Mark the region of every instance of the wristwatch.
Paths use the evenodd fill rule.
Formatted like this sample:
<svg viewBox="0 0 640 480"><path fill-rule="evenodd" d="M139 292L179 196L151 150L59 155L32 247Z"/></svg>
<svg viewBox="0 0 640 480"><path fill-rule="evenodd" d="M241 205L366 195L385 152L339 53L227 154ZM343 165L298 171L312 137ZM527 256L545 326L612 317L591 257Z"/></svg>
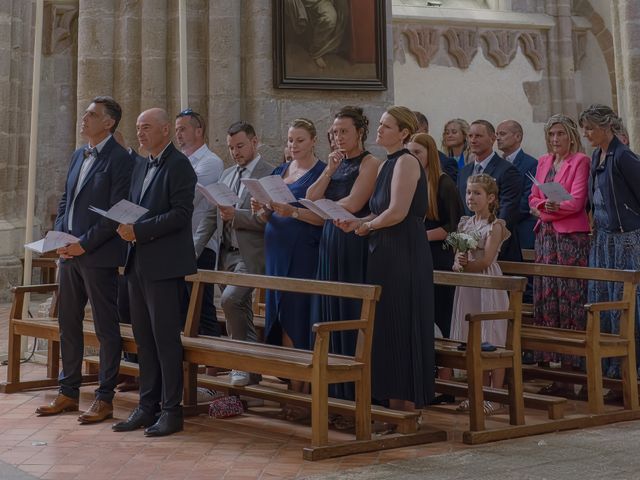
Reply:
<svg viewBox="0 0 640 480"><path fill-rule="evenodd" d="M292 214L291 213L292 218L297 219L299 218L299 213L298 208L295 208Z"/></svg>

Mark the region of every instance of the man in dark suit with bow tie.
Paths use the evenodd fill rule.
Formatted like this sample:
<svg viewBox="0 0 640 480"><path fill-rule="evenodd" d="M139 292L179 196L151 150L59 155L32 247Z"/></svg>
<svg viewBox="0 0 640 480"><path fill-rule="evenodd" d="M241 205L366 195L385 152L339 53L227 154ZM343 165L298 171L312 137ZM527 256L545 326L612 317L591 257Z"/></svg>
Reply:
<svg viewBox="0 0 640 480"><path fill-rule="evenodd" d="M117 143L113 136L122 115L120 106L110 97L96 97L83 114L80 129L88 144L74 152L55 222L55 230L70 233L80 240L57 250L60 257L59 280L60 285L58 298L62 370L59 377L60 389L56 399L48 405L39 407L36 411L39 415L53 415L66 411L77 411L79 407L79 390L84 349L83 330L84 310L88 299L91 304L96 333L100 343L99 385L95 392L95 399L87 411L77 419L82 423L95 423L113 416L112 402L119 369L121 342L116 301L118 266L123 265L126 245L116 234L116 223L89 210L90 205L106 210L128 195L133 164L127 151Z"/></svg>
<svg viewBox="0 0 640 480"><path fill-rule="evenodd" d="M476 120L471 124L469 138L470 150L474 155L475 161L466 165L460 170L458 178L458 187L465 209L465 215L475 215L468 208L466 204L466 190L468 178L473 175L483 173L490 175L496 180L499 191L499 209L498 218L505 220L508 229L511 233L511 237L503 243L499 256L499 260L521 261L522 257L517 232L517 227L520 216L519 206L522 195L524 182L522 174L510 163L493 151L493 145L496 138L495 129L491 123L485 120Z"/></svg>
<svg viewBox="0 0 640 480"><path fill-rule="evenodd" d="M182 399L183 381L181 331L182 326L181 301L184 290L184 276L196 272L196 261L191 228L194 194L197 177L187 157L174 147L170 139L171 123L167 112L157 107L141 113L136 122L137 135L141 146L150 154L148 161L136 163L132 177L129 200L149 210L134 224L121 224L117 231L125 241L130 242L125 271L128 280L132 326L137 346L140 369L140 397L138 405L126 420L112 426L114 431L130 431L145 427L145 436L164 436L183 430Z"/></svg>

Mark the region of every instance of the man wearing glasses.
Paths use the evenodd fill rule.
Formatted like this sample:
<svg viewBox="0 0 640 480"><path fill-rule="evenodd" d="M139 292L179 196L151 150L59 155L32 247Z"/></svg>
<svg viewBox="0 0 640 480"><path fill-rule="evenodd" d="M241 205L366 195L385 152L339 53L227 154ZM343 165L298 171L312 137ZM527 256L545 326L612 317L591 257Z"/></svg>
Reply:
<svg viewBox="0 0 640 480"><path fill-rule="evenodd" d="M189 108L180 112L175 118L175 142L184 155L187 156L196 174L198 183L204 186L217 182L224 168L223 161L205 145L206 135L206 123L200 114ZM199 333L204 335L219 336L220 330L213 301L214 297L212 285L206 285L203 294ZM210 270L215 269L218 246L213 239L206 244L197 260L197 267ZM192 234L194 234L200 222L206 215L209 208L209 204L202 194L196 190L194 200L194 208L192 220ZM183 307L186 311L188 304L188 296L185 296L185 303Z"/></svg>

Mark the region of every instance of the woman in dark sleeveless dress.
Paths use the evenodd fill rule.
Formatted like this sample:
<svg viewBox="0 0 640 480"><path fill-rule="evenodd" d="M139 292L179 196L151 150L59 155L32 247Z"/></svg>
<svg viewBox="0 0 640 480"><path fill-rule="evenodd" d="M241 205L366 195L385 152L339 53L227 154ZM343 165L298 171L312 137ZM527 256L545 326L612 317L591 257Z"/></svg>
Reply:
<svg viewBox="0 0 640 480"><path fill-rule="evenodd" d="M374 188L380 161L362 147L368 132L368 120L360 107L346 106L336 114L330 133L335 143L336 148L329 156L328 164L323 174L307 191L307 198L311 200L326 198L334 201L358 217L367 216L369 212L368 203ZM356 283L366 283L367 238L343 232L329 220L324 223L320 244L317 275L317 280L325 280ZM325 296L317 296L312 299L311 323L356 319L360 318L361 301ZM336 332L332 335L330 348L332 353L354 355L357 333L354 331ZM330 385L330 396L354 400L354 387L352 383Z"/></svg>
<svg viewBox="0 0 640 480"><path fill-rule="evenodd" d="M381 167L377 179L374 193L370 201L371 214L363 219L339 223L345 231L354 230L359 235L369 235L369 254L367 266L367 283L382 285L382 293L376 309L372 351L372 397L378 401L388 401L390 408L408 410L424 407L433 398L435 368L433 302L433 266L423 223L427 208L426 178L419 161L404 148L404 144L417 129L417 121L412 112L405 107L392 106L382 115L376 141L388 151L388 159Z"/></svg>

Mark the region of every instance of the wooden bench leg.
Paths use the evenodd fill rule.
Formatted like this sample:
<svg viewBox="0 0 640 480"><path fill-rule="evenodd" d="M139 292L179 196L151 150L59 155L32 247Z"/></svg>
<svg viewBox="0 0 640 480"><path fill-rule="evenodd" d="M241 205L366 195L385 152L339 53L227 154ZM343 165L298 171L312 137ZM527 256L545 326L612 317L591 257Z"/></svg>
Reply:
<svg viewBox="0 0 640 480"><path fill-rule="evenodd" d="M47 353L47 377L53 379L57 379L59 374L60 368L60 342L49 340L48 344L49 342Z"/></svg>
<svg viewBox="0 0 640 480"><path fill-rule="evenodd" d="M10 320L10 336L8 344L8 360L7 379L8 383L12 383L16 384L20 382L20 359L21 339L21 335L13 334L13 326Z"/></svg>
<svg viewBox="0 0 640 480"><path fill-rule="evenodd" d="M621 358L621 367L623 386L623 392L624 408L630 410L636 410L639 408L638 397L638 381L634 355L630 352L625 356Z"/></svg>
<svg viewBox="0 0 640 480"><path fill-rule="evenodd" d="M183 403L184 407L193 407L197 406L197 379L198 365L185 362L183 362L183 375L184 379L183 392Z"/></svg>
<svg viewBox="0 0 640 480"><path fill-rule="evenodd" d="M312 422L312 437L311 444L313 447L324 446L328 444L328 385L325 379L324 381L314 382L311 394L312 398L311 412Z"/></svg>
<svg viewBox="0 0 640 480"><path fill-rule="evenodd" d="M514 362L516 365L512 368L507 370L507 374L509 378L509 396L510 404L509 408L510 422L511 425L524 425L524 396L521 371L522 373L522 370L520 362Z"/></svg>
<svg viewBox="0 0 640 480"><path fill-rule="evenodd" d="M588 391L588 408L590 413L595 414L604 413L604 400L602 390L602 361L599 355L596 355L594 351L587 348L586 357L587 389Z"/></svg>
<svg viewBox="0 0 640 480"><path fill-rule="evenodd" d="M355 381L355 397L356 405L355 414L356 436L356 440L371 440L371 434L371 375L369 370L363 371L363 378L359 381Z"/></svg>
<svg viewBox="0 0 640 480"><path fill-rule="evenodd" d="M468 377L468 386L470 409L470 431L481 431L485 429L485 422L483 406L483 372L479 365L477 368L472 367L471 369L467 371Z"/></svg>

